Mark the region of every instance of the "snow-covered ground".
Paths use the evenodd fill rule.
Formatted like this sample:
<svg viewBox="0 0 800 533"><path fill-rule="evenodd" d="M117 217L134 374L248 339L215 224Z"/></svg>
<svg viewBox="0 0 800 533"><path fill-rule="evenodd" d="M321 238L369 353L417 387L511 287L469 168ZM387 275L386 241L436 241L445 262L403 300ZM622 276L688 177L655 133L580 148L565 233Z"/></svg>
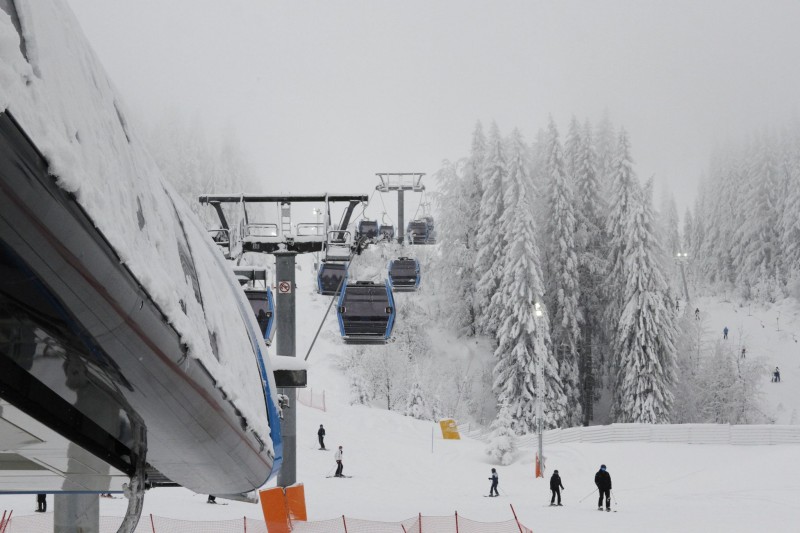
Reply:
<svg viewBox="0 0 800 533"><path fill-rule="evenodd" d="M550 508L548 481L534 478L534 449L521 449L514 464L504 467L491 464L484 452L484 444L478 440L444 441L434 423L415 420L380 409L349 405L348 381L336 363L341 348L332 314L309 360L310 387L326 391L327 412L298 405L298 480L304 482L310 521L342 516L395 522L416 515L450 515L456 510L465 517L483 521L505 521L512 516L508 505L513 503L522 523L538 532L605 531L619 533L698 531L752 532L758 530L795 532L800 514L800 446L742 446L629 443L603 444L558 444L546 449L549 470L558 469L565 485L562 508ZM696 302L711 330L729 326L729 342L747 342L748 357L764 356L782 368L782 383L773 385L765 374L765 398L768 405L784 404L781 413L788 415L800 402L798 351L789 331L798 329L797 306L784 303L768 310L737 308L728 303L705 299ZM147 494L144 512L172 518L203 520L262 516L258 505L235 502L225 506L207 505L204 497L182 489L156 489ZM298 356L303 357L328 301L313 293L311 256L299 258L298 287ZM613 480L616 513L598 513L592 478L601 463L607 465ZM343 445L345 472L351 479L326 478L334 469L333 451L318 451L316 429L324 423L328 448ZM0 508L13 508L16 515L33 513L35 496L0 496ZM101 499L101 514L122 516L127 501ZM490 467L499 468L501 498L488 498ZM773 321L780 310L782 319L780 332Z"/></svg>

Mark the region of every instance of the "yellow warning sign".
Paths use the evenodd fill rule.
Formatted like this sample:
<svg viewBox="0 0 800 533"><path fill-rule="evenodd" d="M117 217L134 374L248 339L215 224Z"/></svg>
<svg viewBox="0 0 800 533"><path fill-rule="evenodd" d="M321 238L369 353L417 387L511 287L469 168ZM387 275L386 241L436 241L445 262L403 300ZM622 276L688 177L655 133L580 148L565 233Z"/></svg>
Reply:
<svg viewBox="0 0 800 533"><path fill-rule="evenodd" d="M449 439L460 440L460 436L456 422L454 419L442 419L439 423L441 428L443 439Z"/></svg>

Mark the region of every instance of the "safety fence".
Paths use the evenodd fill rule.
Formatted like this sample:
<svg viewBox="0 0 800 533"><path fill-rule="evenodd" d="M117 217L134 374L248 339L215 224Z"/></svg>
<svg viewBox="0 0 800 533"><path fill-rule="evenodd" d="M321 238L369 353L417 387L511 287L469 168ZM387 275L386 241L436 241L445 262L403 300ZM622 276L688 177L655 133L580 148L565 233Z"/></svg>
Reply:
<svg viewBox="0 0 800 533"><path fill-rule="evenodd" d="M297 402L306 406L324 411L326 411L326 401L325 392L324 388L321 392L315 392L313 388L302 388L297 390Z"/></svg>
<svg viewBox="0 0 800 533"><path fill-rule="evenodd" d="M291 531L302 533L534 533L519 522L515 514L513 519L501 522L480 522L465 518L456 513L452 516L418 516L397 522L383 522L343 517L327 520L306 522L302 521L292 521ZM262 520L244 518L232 520L204 521L192 521L173 519L149 515L143 515L134 533L267 533L267 527ZM5 517L0 522L0 533L51 533L54 529L54 513ZM99 533L116 533L122 521L122 517L112 517L100 516Z"/></svg>
<svg viewBox="0 0 800 533"><path fill-rule="evenodd" d="M151 515L143 515L134 533L267 533L267 528L263 520L247 518L228 520L206 521L191 521L167 518ZM44 513L34 515L14 516L5 520L0 529L0 533L52 533L54 529L54 513ZM101 516L99 522L99 533L116 533L123 519L118 517Z"/></svg>
<svg viewBox="0 0 800 533"><path fill-rule="evenodd" d="M468 519L456 513L451 516L425 516L421 515L398 522L386 522L349 518L344 516L329 520L306 522L292 521L292 533L299 533L533 533L531 529L527 528L518 521L512 506L513 519L501 522L481 522Z"/></svg>
<svg viewBox="0 0 800 533"><path fill-rule="evenodd" d="M790 444L800 444L800 425L740 425L718 424L631 424L616 423L611 425L580 427L548 430L544 432L543 443L547 445L563 443L652 442L698 444L765 445ZM489 430L483 427L466 424L459 428L462 435L476 440L487 441L489 437ZM538 441L536 433L519 437L515 444L521 448L538 446Z"/></svg>

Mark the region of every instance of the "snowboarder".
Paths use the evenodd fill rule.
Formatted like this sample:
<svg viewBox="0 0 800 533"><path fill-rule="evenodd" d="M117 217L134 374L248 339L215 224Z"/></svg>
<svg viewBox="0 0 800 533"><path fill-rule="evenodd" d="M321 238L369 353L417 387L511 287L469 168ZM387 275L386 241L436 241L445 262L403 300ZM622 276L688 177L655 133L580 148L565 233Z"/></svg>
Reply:
<svg viewBox="0 0 800 533"><path fill-rule="evenodd" d="M213 495L208 494L207 503L210 504L216 504L216 497Z"/></svg>
<svg viewBox="0 0 800 533"><path fill-rule="evenodd" d="M322 424L321 423L318 432L318 438L321 451L326 449L324 444L325 430Z"/></svg>
<svg viewBox="0 0 800 533"><path fill-rule="evenodd" d="M558 470L554 470L550 480L551 499L550 506L555 505L556 496L557 498L557 506L562 506L561 499L561 495L560 490L564 488L559 475Z"/></svg>
<svg viewBox="0 0 800 533"><path fill-rule="evenodd" d="M601 465L600 469L595 476L595 483L598 489L599 495L598 506L598 510L603 510L603 499L605 495L606 507L606 512L611 510L610 492L612 488L612 484L610 476L606 469L606 465Z"/></svg>
<svg viewBox="0 0 800 533"><path fill-rule="evenodd" d="M726 340L727 340L728 336L728 332L729 330L726 325L723 330L723 339Z"/></svg>
<svg viewBox="0 0 800 533"><path fill-rule="evenodd" d="M499 496L498 489L499 478L495 468L492 468L491 471L492 473L490 478L488 478L492 483L490 488L490 492L489 496L492 497Z"/></svg>
<svg viewBox="0 0 800 533"><path fill-rule="evenodd" d="M342 473L343 469L343 465L342 461L343 457L343 448L340 444L335 454L335 460L337 464L336 472L334 477L344 477Z"/></svg>
<svg viewBox="0 0 800 533"><path fill-rule="evenodd" d="M700 316L699 318L700 313L699 308L696 308L695 312L695 316L696 320L699 320Z"/></svg>
<svg viewBox="0 0 800 533"><path fill-rule="evenodd" d="M36 512L42 512L42 513L46 512L47 507L46 494L42 493L38 493L37 496L37 508Z"/></svg>
<svg viewBox="0 0 800 533"><path fill-rule="evenodd" d="M780 382L780 374L779 369L777 366L773 374L773 382Z"/></svg>

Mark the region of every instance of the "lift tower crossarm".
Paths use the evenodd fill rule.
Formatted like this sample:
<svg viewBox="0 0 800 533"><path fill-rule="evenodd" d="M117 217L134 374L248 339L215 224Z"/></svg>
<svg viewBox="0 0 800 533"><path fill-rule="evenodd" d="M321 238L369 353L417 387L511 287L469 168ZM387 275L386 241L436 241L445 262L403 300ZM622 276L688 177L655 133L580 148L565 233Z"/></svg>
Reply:
<svg viewBox="0 0 800 533"><path fill-rule="evenodd" d="M398 200L398 226L397 237L398 242L402 244L404 240L404 191L421 192L425 192L425 186L420 182L425 175L425 173L418 172L401 172L399 173L375 173L380 180L380 184L376 186L376 190L380 192L397 192Z"/></svg>
<svg viewBox="0 0 800 533"><path fill-rule="evenodd" d="M348 202L352 201L359 202L368 202L368 195L295 195L273 196L242 194L236 195L218 195L208 194L199 196L200 203L237 203L241 202L262 203L290 203L313 202Z"/></svg>

